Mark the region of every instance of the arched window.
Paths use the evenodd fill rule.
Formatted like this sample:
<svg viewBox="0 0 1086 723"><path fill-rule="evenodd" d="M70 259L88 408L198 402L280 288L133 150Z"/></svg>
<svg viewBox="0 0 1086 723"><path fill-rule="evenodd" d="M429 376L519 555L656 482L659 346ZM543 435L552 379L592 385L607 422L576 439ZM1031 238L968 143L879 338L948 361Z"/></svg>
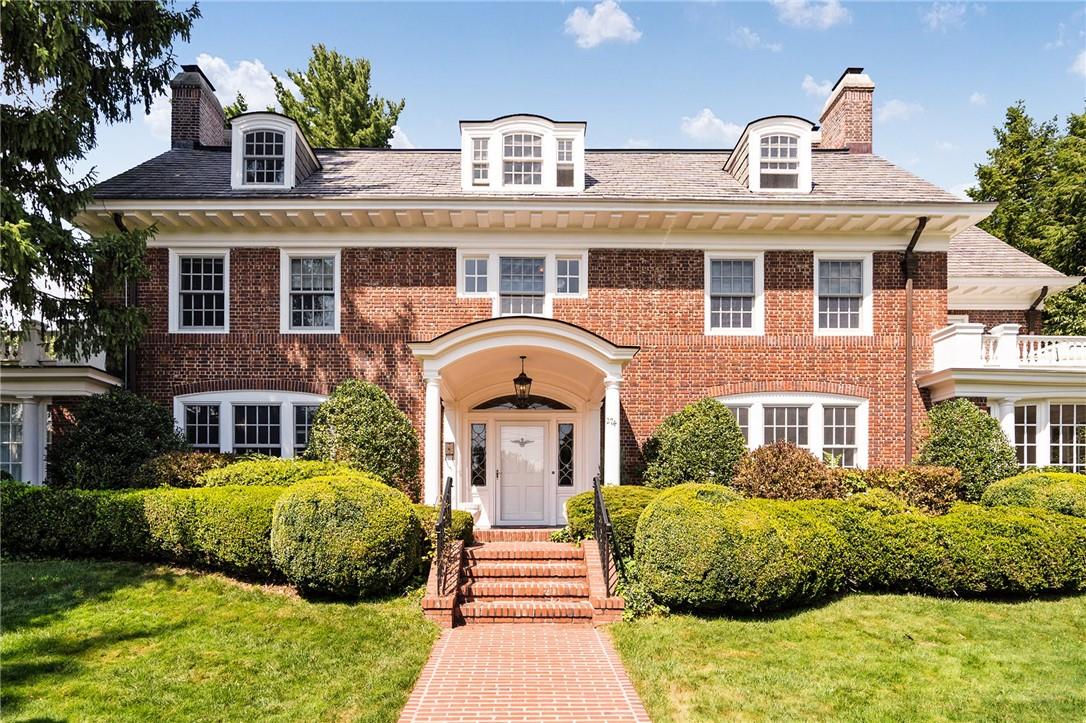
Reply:
<svg viewBox="0 0 1086 723"><path fill-rule="evenodd" d="M278 131L268 130L256 130L245 133L243 163L245 184L259 185L266 184L280 185L284 183L284 168L285 164L284 147L284 134Z"/></svg>
<svg viewBox="0 0 1086 723"><path fill-rule="evenodd" d="M529 396L525 402L520 402L515 395L508 395L492 399L475 406L475 410L515 409L542 410L571 410L568 405L550 398L534 395Z"/></svg>
<svg viewBox="0 0 1086 723"><path fill-rule="evenodd" d="M542 185L542 136L530 133L511 133L503 135L503 185Z"/></svg>
<svg viewBox="0 0 1086 723"><path fill-rule="evenodd" d="M799 176L798 136L787 134L769 134L762 136L760 143L760 189L797 189Z"/></svg>

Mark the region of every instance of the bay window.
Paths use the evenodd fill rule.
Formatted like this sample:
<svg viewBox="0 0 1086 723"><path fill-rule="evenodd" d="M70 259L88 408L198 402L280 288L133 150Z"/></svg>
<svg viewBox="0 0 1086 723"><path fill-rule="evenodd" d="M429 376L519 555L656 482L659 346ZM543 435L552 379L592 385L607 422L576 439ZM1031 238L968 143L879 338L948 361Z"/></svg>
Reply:
<svg viewBox="0 0 1086 723"><path fill-rule="evenodd" d="M199 451L224 452L289 457L302 455L309 443L314 415L324 396L304 393L271 391L218 391L179 396L174 399L174 418L190 446Z"/></svg>
<svg viewBox="0 0 1086 723"><path fill-rule="evenodd" d="M1019 465L1023 467L1037 467L1058 466L1074 472L1086 472L1086 403L1080 399L1066 400L1041 399L1021 401L1013 405L1013 425L1008 415L1004 428L1008 436L1013 435L1012 443L1015 449ZM1011 411L1008 407L991 402L993 414L998 417Z"/></svg>

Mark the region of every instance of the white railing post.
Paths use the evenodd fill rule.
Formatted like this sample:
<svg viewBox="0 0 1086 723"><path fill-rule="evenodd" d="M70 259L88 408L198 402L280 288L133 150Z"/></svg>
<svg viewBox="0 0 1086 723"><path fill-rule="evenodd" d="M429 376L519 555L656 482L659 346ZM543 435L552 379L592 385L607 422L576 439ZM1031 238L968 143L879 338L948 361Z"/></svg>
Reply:
<svg viewBox="0 0 1086 723"><path fill-rule="evenodd" d="M992 361L993 365L1006 369L1016 368L1019 366L1020 356L1018 344L1018 335L1020 328L1020 324L1002 324L992 328L990 334L995 340L995 352Z"/></svg>
<svg viewBox="0 0 1086 723"><path fill-rule="evenodd" d="M974 368L983 366L983 324L955 323L932 332L933 346L933 360L935 370L955 368Z"/></svg>

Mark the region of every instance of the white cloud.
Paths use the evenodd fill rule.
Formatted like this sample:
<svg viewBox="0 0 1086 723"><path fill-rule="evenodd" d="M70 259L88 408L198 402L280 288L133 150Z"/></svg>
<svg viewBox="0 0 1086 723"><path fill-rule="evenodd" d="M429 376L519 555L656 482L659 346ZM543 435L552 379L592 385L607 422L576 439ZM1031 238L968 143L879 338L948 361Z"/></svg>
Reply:
<svg viewBox="0 0 1086 723"><path fill-rule="evenodd" d="M1086 50L1082 50L1078 55L1072 64L1068 69L1069 73L1086 77Z"/></svg>
<svg viewBox="0 0 1086 723"><path fill-rule="evenodd" d="M565 33L576 37L577 45L582 48L592 48L604 42L615 41L630 43L637 42L643 34L635 26L629 15L621 9L615 0L603 0L594 6L591 15L584 7L577 7L565 20Z"/></svg>
<svg viewBox="0 0 1086 723"><path fill-rule="evenodd" d="M776 7L778 17L781 22L796 27L809 28L824 30L839 24L850 22L852 14L837 0L772 0L772 4Z"/></svg>
<svg viewBox="0 0 1086 723"><path fill-rule="evenodd" d="M735 143L742 131L742 127L736 124L726 122L717 117L710 108L704 108L692 117L683 117L681 123L681 129L684 134L697 141L730 144Z"/></svg>
<svg viewBox="0 0 1086 723"><path fill-rule="evenodd" d="M907 121L914 116L922 113L924 109L919 103L908 102L897 99L892 99L887 102L878 108L876 116L880 122Z"/></svg>
<svg viewBox="0 0 1086 723"><path fill-rule="evenodd" d="M832 82L825 80L820 82L815 80L810 74L806 74L801 84L801 88L807 95L823 99L828 97L832 89Z"/></svg>
<svg viewBox="0 0 1086 723"><path fill-rule="evenodd" d="M415 147L405 131L398 125L393 125L393 133L390 142L390 147L394 149L410 149Z"/></svg>
<svg viewBox="0 0 1086 723"><path fill-rule="evenodd" d="M936 143L936 148L941 151L954 151L959 148L953 143L948 141L941 141Z"/></svg>
<svg viewBox="0 0 1086 723"><path fill-rule="evenodd" d="M1058 24L1056 39L1046 42L1043 47L1046 50L1058 49L1064 47L1065 43L1065 33L1066 27L1062 22Z"/></svg>
<svg viewBox="0 0 1086 723"><path fill-rule="evenodd" d="M750 50L764 49L773 52L780 52L783 48L782 44L764 41L758 33L745 26L740 26L731 33L728 38L729 42L733 45Z"/></svg>
<svg viewBox="0 0 1086 723"><path fill-rule="evenodd" d="M641 149L650 148L652 144L651 140L642 138L635 138L631 137L626 140L622 148L631 149Z"/></svg>
<svg viewBox="0 0 1086 723"><path fill-rule="evenodd" d="M970 104L977 106L984 106L987 102L987 98L985 94L976 91L969 95L968 100Z"/></svg>
<svg viewBox="0 0 1086 723"><path fill-rule="evenodd" d="M922 14L922 20L927 25L929 30L945 32L952 27L959 26L963 23L967 7L963 2L937 2L932 3L926 12Z"/></svg>
<svg viewBox="0 0 1086 723"><path fill-rule="evenodd" d="M278 107L271 73L259 59L242 60L232 67L226 59L201 52L196 58L196 62L215 88L216 95L224 106L234 102L238 91L243 94L250 110L263 110L268 107ZM164 95L154 101L151 112L143 118L152 135L157 138L168 140L170 136L170 104L168 96ZM289 78L283 77L282 81L285 87L297 95L297 87Z"/></svg>

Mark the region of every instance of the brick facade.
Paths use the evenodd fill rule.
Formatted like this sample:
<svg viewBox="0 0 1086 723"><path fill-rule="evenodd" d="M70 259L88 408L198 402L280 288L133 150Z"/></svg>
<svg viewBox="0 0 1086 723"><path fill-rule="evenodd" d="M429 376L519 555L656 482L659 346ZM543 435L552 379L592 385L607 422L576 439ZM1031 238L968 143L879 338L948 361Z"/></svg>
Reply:
<svg viewBox="0 0 1086 723"><path fill-rule="evenodd" d="M664 417L701 397L764 391L794 391L850 394L870 399L870 465L903 463L904 296L900 252L874 253L873 336L817 337L813 334L814 256L811 251L768 251L765 255L766 335L749 338L704 335L704 254L697 250L591 249L588 257L589 298L554 300L554 318L577 324L620 345L640 345L641 351L627 367L622 389L623 458L628 477L639 474L642 445ZM422 434L424 393L420 368L406 345L491 316L491 300L456 298L456 251L436 248L345 248L342 253L341 331L339 335L280 335L279 330L279 251L275 248L235 248L230 257L230 334L168 334L168 251L159 248L149 251L150 276L139 287L139 298L150 314L151 328L138 348L134 388L166 404L177 394L219 390L268 389L325 393L345 378L358 377L378 383L390 393ZM931 366L931 331L946 325L946 254L920 253L914 305L915 368L921 370ZM923 415L924 401L915 386L910 397L915 416Z"/></svg>
<svg viewBox="0 0 1086 723"><path fill-rule="evenodd" d="M1040 333L1040 313L1021 309L1007 309L1005 310L949 310L948 315L964 315L968 317L970 322L983 324L986 331L1001 324L1013 323L1021 326L1020 333Z"/></svg>
<svg viewBox="0 0 1086 723"><path fill-rule="evenodd" d="M845 87L834 99L831 105L827 107L821 118L821 136L820 147L830 149L847 149L853 153L871 153L873 146L872 110L873 98L873 88L857 87Z"/></svg>
<svg viewBox="0 0 1086 723"><path fill-rule="evenodd" d="M173 147L191 147L195 144L218 146L228 144L225 113L212 88L198 68L194 70L195 66L183 66L185 70L171 81L172 96L171 101L171 141Z"/></svg>

